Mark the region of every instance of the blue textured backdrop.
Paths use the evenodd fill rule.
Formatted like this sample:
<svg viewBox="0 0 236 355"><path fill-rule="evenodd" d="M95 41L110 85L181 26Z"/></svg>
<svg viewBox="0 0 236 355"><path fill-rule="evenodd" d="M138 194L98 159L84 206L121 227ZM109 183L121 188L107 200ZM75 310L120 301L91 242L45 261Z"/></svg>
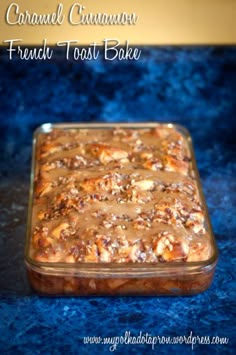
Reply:
<svg viewBox="0 0 236 355"><path fill-rule="evenodd" d="M4 354L109 354L109 348L103 345L83 345L83 336L119 336L129 329L134 336L141 331L154 335L189 335L191 331L196 335L229 337L229 345L195 345L193 352L190 345L161 345L152 350L150 345L119 345L115 353L166 353L207 354L213 351L218 354L231 354L235 346L235 301L236 297L235 274L235 249L236 221L235 217L236 133L236 47L156 47L142 49L142 58L136 62L107 62L100 60L88 62L66 62L59 51L54 61L46 62L9 60L2 48L0 58L0 147L1 151L0 172L0 222L1 226L0 243L0 351ZM185 125L192 135L199 169L210 214L220 253L220 257L213 283L210 289L204 293L193 297L139 298L42 298L34 294L29 288L24 269L23 254L28 197L32 131L43 122L57 122L61 121L72 122L107 121L171 121Z"/></svg>

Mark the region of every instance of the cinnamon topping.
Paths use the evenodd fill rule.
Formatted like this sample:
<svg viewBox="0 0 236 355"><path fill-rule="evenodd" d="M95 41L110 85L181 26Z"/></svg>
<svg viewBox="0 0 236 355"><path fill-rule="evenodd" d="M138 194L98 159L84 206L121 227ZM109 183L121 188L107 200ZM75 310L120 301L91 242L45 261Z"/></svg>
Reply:
<svg viewBox="0 0 236 355"><path fill-rule="evenodd" d="M40 134L37 146L37 169L33 207L32 239L31 252L33 258L38 261L62 262L125 263L197 261L208 259L211 252L208 232L205 227L205 217L192 167L190 152L184 136L174 128L158 127L154 129L66 129L54 129L51 133Z"/></svg>

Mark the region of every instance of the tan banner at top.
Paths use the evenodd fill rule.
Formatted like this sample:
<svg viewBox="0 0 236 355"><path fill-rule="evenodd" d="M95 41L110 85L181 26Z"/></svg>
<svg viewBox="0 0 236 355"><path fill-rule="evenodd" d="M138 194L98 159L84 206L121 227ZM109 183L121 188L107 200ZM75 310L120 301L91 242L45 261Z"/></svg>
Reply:
<svg viewBox="0 0 236 355"><path fill-rule="evenodd" d="M114 1L102 0L60 1L54 1L43 0L39 1L25 0L17 0L13 2L5 0L0 1L0 27L1 45L8 45L10 39L20 39L22 45L40 45L45 38L48 44L53 45L61 41L73 41L78 45L89 45L94 42L101 43L106 39L116 39L123 43L128 40L131 45L141 45L218 44L230 45L236 43L236 0L126 0Z"/></svg>

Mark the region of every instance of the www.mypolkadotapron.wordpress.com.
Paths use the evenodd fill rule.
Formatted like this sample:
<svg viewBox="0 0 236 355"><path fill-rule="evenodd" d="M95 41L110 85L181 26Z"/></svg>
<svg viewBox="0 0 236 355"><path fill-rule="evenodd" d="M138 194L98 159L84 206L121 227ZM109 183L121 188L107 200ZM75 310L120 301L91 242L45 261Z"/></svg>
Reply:
<svg viewBox="0 0 236 355"><path fill-rule="evenodd" d="M116 351L119 345L124 345L131 346L142 345L147 344L154 350L156 346L163 345L180 345L185 344L191 346L193 351L196 345L226 345L230 342L228 337L212 336L204 336L196 335L191 331L188 335L168 336L153 335L146 332L140 331L138 335L134 335L129 331L125 331L123 335L117 336L104 337L98 336L85 336L83 339L83 344L92 345L105 345L109 346L109 350L112 352Z"/></svg>

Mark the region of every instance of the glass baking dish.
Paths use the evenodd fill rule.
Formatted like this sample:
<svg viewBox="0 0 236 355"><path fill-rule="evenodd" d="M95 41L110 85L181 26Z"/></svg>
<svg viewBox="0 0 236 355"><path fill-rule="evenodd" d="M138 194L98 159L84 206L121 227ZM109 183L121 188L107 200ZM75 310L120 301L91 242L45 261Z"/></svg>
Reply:
<svg viewBox="0 0 236 355"><path fill-rule="evenodd" d="M34 132L30 193L28 213L27 233L25 249L25 262L30 283L33 288L41 294L48 295L145 295L192 295L205 291L211 284L218 257L218 253L206 205L201 186L190 135L186 129L180 125L152 123L82 124L52 124L48 123L41 126ZM143 131L141 130L171 129L181 134L189 152L189 159L191 166L192 178L196 183L199 198L204 215L204 227L207 232L211 251L205 260L190 261L182 260L159 262L140 262L86 262L56 261L38 260L32 251L33 229L33 220L36 198L35 183L41 162L37 157L37 152L40 138L55 130L63 132L86 130L105 130L120 129L124 131L131 130Z"/></svg>

